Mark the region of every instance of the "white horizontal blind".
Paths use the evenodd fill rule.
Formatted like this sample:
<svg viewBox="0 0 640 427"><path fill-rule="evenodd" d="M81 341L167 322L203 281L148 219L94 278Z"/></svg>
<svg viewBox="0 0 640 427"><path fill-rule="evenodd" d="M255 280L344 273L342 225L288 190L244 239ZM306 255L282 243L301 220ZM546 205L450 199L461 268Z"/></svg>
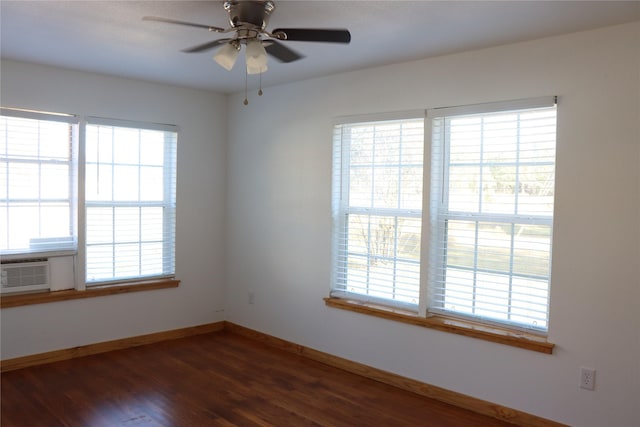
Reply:
<svg viewBox="0 0 640 427"><path fill-rule="evenodd" d="M438 111L429 113L435 116L432 123L432 176L429 311L464 316L543 332L547 330L554 198L556 127L556 110L553 97L543 106L536 99L533 107L506 111L499 105L476 106L480 113L440 115Z"/></svg>
<svg viewBox="0 0 640 427"><path fill-rule="evenodd" d="M345 296L394 305L408 305L416 309L420 292L420 249L421 233L424 127L424 118L412 119L345 124L334 126L333 204L333 295Z"/></svg>
<svg viewBox="0 0 640 427"><path fill-rule="evenodd" d="M76 211L77 203L75 182L77 165L76 154L78 118L70 115L53 114L2 108L0 119L0 254L7 255L47 253L65 254L75 252L77 243L76 224Z"/></svg>
<svg viewBox="0 0 640 427"><path fill-rule="evenodd" d="M176 160L177 130L174 126L140 124L101 119L89 118L86 130L85 174L86 238L86 280L88 285L107 282L173 276L175 261Z"/></svg>

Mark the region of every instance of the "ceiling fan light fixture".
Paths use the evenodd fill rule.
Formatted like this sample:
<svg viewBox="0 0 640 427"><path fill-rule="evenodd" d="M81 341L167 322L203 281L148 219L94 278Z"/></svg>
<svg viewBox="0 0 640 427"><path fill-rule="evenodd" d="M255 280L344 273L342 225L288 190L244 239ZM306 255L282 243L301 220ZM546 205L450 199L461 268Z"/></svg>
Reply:
<svg viewBox="0 0 640 427"><path fill-rule="evenodd" d="M229 71L232 69L236 61L240 51L240 45L236 42L232 41L223 45L215 54L213 58L219 65Z"/></svg>
<svg viewBox="0 0 640 427"><path fill-rule="evenodd" d="M267 71L267 54L262 42L259 38L256 38L248 41L247 40L245 53L246 57L247 74L258 74Z"/></svg>
<svg viewBox="0 0 640 427"><path fill-rule="evenodd" d="M260 74L266 72L268 69L267 65L255 67L253 67L247 64L247 74L253 75L254 74Z"/></svg>

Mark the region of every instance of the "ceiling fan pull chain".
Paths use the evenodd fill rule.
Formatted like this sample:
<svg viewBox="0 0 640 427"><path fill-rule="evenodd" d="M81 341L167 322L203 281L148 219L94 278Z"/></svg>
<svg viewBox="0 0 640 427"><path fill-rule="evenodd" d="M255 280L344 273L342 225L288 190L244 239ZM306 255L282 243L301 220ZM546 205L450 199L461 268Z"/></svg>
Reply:
<svg viewBox="0 0 640 427"><path fill-rule="evenodd" d="M243 103L245 106L248 105L247 91L248 73L248 72L245 67L245 89L244 87L245 98Z"/></svg>
<svg viewBox="0 0 640 427"><path fill-rule="evenodd" d="M263 95L262 86L262 72L261 70L259 77L259 88L258 95L261 96Z"/></svg>

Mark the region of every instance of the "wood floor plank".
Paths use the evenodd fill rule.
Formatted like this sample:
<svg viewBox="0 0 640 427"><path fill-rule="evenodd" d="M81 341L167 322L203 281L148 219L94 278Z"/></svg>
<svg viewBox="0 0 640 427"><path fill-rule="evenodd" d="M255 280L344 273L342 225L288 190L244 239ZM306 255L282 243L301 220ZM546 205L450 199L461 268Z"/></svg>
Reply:
<svg viewBox="0 0 640 427"><path fill-rule="evenodd" d="M216 332L2 373L0 420L2 427L103 427L262 426L411 426L481 427L506 426L510 424L433 400L302 357L229 332Z"/></svg>

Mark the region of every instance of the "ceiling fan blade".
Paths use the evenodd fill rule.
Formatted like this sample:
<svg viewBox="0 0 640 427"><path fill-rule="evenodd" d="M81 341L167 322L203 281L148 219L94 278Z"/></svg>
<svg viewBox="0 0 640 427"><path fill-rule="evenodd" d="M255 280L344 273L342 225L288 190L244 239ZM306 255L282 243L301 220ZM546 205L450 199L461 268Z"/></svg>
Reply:
<svg viewBox="0 0 640 427"><path fill-rule="evenodd" d="M233 39L227 38L223 39L220 39L209 42L189 48L181 50L182 52L191 53L196 53L205 51L216 47L220 45L228 42Z"/></svg>
<svg viewBox="0 0 640 427"><path fill-rule="evenodd" d="M147 21L152 21L173 24L181 25L199 28L203 28L213 32L226 32L227 30L223 28L200 24L183 21L175 20L166 18L151 16L146 16L141 19Z"/></svg>
<svg viewBox="0 0 640 427"><path fill-rule="evenodd" d="M265 49L267 53L271 55L281 62L285 63L289 63L304 58L304 56L300 54L289 48L283 44L275 40L271 39L264 42Z"/></svg>
<svg viewBox="0 0 640 427"><path fill-rule="evenodd" d="M321 29L299 28L280 28L274 30L272 34L282 40L318 42L341 43L349 44L351 40L350 32L346 29Z"/></svg>

